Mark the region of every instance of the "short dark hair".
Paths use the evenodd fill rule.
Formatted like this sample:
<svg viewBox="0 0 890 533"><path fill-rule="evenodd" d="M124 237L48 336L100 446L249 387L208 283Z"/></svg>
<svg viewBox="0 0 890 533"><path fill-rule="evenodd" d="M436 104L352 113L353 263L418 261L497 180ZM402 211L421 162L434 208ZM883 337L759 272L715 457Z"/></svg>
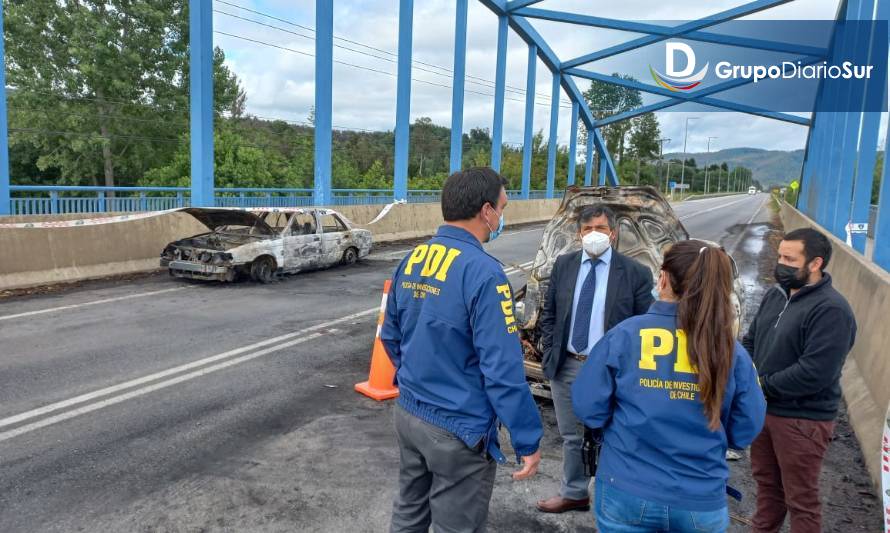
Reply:
<svg viewBox="0 0 890 533"><path fill-rule="evenodd" d="M594 218L605 215L608 221L609 226L611 230L616 230L617 218L615 212L607 206L600 204L592 204L583 207L578 215L577 226L579 230L583 224Z"/></svg>
<svg viewBox="0 0 890 533"><path fill-rule="evenodd" d="M474 167L465 170L456 172L447 178L443 187L441 198L441 205L444 221L457 221L470 219L476 216L485 204L489 203L496 208L500 197L500 192L508 182L490 167Z"/></svg>
<svg viewBox="0 0 890 533"><path fill-rule="evenodd" d="M811 228L802 228L791 231L782 238L786 241L800 241L803 243L805 259L807 263L811 262L814 258L821 257L823 260L821 270L824 271L828 264L832 254L832 246L830 241L823 233Z"/></svg>

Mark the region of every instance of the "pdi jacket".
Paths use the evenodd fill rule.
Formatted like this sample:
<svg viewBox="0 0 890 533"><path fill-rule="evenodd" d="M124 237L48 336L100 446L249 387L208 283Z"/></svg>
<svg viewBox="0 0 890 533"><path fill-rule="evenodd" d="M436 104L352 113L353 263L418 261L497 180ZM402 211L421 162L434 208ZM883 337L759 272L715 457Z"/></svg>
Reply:
<svg viewBox="0 0 890 533"><path fill-rule="evenodd" d="M466 230L443 224L432 240L415 248L401 263L394 273L381 334L381 339L397 371L396 380L400 390L399 404L410 413L455 435L471 447L482 445L498 462L506 462L497 442L498 420L508 428L517 457L530 455L537 451L543 432L538 410L526 382L517 321L513 314L512 289L500 263L485 252L477 239Z"/></svg>

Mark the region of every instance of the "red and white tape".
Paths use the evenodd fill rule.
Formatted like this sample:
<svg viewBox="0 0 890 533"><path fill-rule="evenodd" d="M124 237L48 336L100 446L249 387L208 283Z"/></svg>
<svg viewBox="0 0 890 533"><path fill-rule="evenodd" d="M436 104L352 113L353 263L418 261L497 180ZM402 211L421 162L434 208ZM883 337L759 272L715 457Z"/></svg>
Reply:
<svg viewBox="0 0 890 533"><path fill-rule="evenodd" d="M8 223L0 223L0 229L60 228L82 227L124 222L150 218L181 211L186 211L193 208L175 208L167 210L127 214L114 216L79 219L36 222ZM267 208L208 208L219 210L247 211L254 213L262 212L291 213L304 213L309 210L305 208L271 207ZM328 209L315 209L322 216L333 212Z"/></svg>
<svg viewBox="0 0 890 533"><path fill-rule="evenodd" d="M883 432L881 458L881 466L882 486L884 525L884 529L886 533L890 533L890 404L888 408Z"/></svg>

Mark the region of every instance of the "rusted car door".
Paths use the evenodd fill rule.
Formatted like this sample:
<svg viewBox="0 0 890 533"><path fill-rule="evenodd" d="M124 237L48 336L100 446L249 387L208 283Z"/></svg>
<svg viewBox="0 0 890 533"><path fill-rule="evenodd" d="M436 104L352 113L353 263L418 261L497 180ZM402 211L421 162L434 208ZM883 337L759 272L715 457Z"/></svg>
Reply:
<svg viewBox="0 0 890 533"><path fill-rule="evenodd" d="M317 268L323 264L323 245L318 221L314 210L304 213L294 213L283 236L285 253L285 262L284 269L288 271L295 271L313 268Z"/></svg>

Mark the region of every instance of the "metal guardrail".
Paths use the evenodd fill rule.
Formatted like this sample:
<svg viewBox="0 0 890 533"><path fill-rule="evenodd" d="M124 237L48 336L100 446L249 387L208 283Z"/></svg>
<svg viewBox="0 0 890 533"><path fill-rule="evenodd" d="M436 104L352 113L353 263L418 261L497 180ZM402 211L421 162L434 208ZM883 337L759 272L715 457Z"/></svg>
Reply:
<svg viewBox="0 0 890 533"><path fill-rule="evenodd" d="M35 215L77 213L127 212L163 210L190 206L190 189L186 187L91 187L69 186L11 186L12 193L10 213L14 215ZM313 190L306 188L285 188L277 189L255 188L220 188L215 190L215 205L221 207L299 207L313 205ZM393 189L332 189L333 205L368 205L385 204L393 201ZM409 190L407 201L411 203L433 203L441 201L441 190ZM546 190L531 190L528 199L546 199ZM511 199L522 199L521 190L510 190L507 195Z"/></svg>

